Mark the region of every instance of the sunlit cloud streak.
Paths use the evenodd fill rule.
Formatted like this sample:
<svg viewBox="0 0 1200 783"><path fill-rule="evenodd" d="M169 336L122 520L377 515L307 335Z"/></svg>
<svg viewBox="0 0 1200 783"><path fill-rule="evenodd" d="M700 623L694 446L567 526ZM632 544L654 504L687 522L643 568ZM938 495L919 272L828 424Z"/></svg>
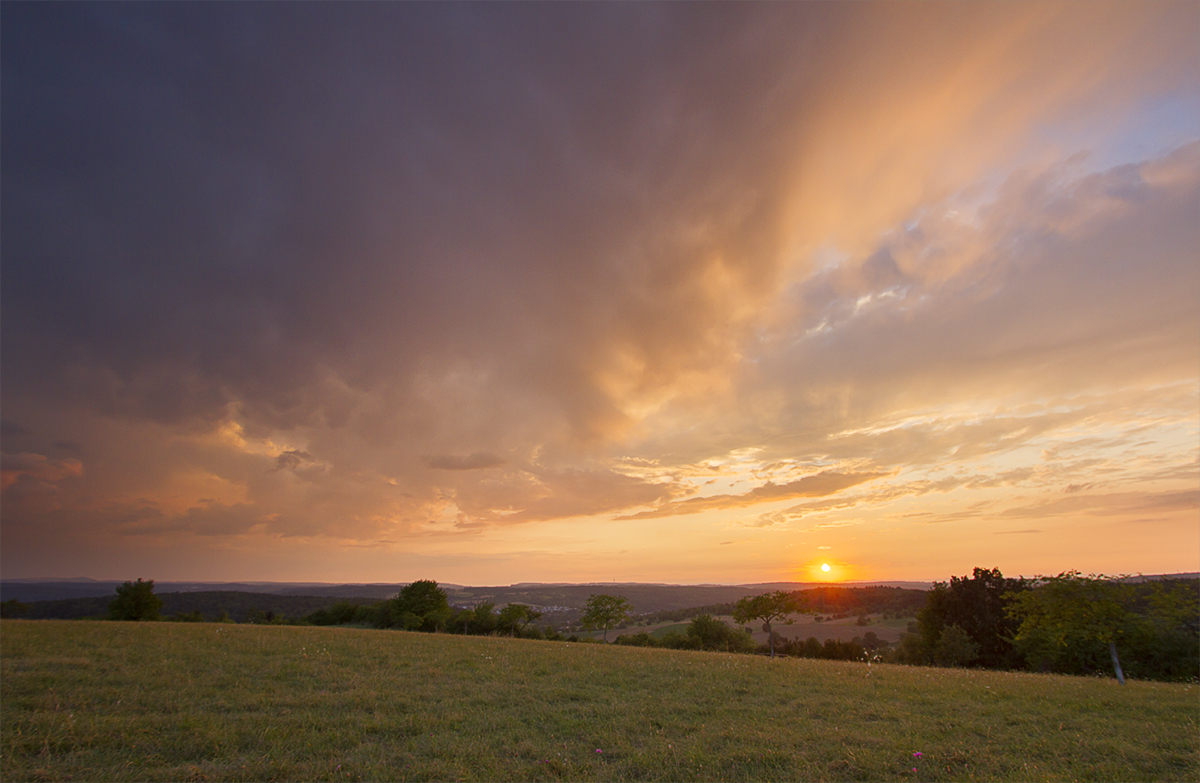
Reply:
<svg viewBox="0 0 1200 783"><path fill-rule="evenodd" d="M645 519L678 514L693 514L716 509L738 508L768 502L805 497L818 497L832 494L885 475L881 473L845 474L833 472L824 472L783 484L766 483L740 495L713 495L676 501L652 510L644 511L631 515L629 519Z"/></svg>

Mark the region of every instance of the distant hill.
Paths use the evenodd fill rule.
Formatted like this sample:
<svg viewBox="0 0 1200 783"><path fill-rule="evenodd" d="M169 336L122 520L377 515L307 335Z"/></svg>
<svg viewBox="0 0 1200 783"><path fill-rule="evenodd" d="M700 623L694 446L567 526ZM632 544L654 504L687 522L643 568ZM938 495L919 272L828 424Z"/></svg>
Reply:
<svg viewBox="0 0 1200 783"><path fill-rule="evenodd" d="M627 597L638 612L662 611L733 601L745 596L778 590L797 590L830 585L816 582L783 582L745 585L679 585L647 583L521 583L509 586L469 586L441 583L453 602L472 603L489 599L500 605L511 602L545 606L582 607L591 594L609 594ZM249 582L229 583L155 581L155 593L235 592L298 596L384 599L394 597L407 583L379 583L357 584ZM124 581L76 578L44 581L25 579L0 581L0 601L13 599L24 602L115 596L115 588ZM859 582L836 584L842 587L878 586L903 587L909 589L930 589L931 582Z"/></svg>
<svg viewBox="0 0 1200 783"><path fill-rule="evenodd" d="M196 582L165 582L155 581L155 593L161 595L167 593L231 592L300 596L320 596L324 597L385 599L396 595L405 584L351 584L343 585L323 583L218 583ZM125 581L105 581L81 580L59 581L5 580L0 582L0 600L15 600L26 602L105 596L113 598L117 586Z"/></svg>
<svg viewBox="0 0 1200 783"><path fill-rule="evenodd" d="M860 581L836 583L806 582L781 582L739 585L679 585L644 583L523 583L507 586L469 586L441 583L453 604L470 605L483 601L492 601L499 606L509 603L524 603L543 608L581 609L591 594L607 594L627 597L638 614L667 611L732 602L746 596L779 590L806 590L822 587L854 588L889 587L911 590L929 590L933 583L906 581ZM255 582L228 583L210 582L155 582L155 592L160 595L216 592L356 600L363 603L394 597L408 583L379 583L357 584ZM75 578L52 580L14 579L0 581L0 600L14 599L25 603L85 598L112 598L121 581L108 581ZM1149 581L1163 579L1200 579L1200 573L1131 576L1130 581Z"/></svg>
<svg viewBox="0 0 1200 783"><path fill-rule="evenodd" d="M625 596L638 614L733 602L745 596L777 589L800 589L803 585L757 586L700 585L604 584L547 585L533 584L476 587L442 584L452 604L470 606L488 600L500 606L510 603L528 604L549 613L581 610L592 593ZM376 584L354 585L276 583L207 583L155 582L155 593L165 601L163 615L196 610L187 601L186 596L221 594L244 596L243 604L258 596L252 603L265 609L268 605L288 616L299 616L344 599L366 604L395 596L405 584ZM44 617L90 617L103 615L120 582L28 582L0 581L0 599L32 604L55 603L55 607L37 607ZM272 596L278 598L320 598L325 600L302 612L299 606L267 600ZM93 603L76 603L86 599Z"/></svg>
<svg viewBox="0 0 1200 783"><path fill-rule="evenodd" d="M32 601L57 600L103 596L115 596L115 588L122 582L78 581L29 582L7 581L0 582L0 600L16 600L27 603Z"/></svg>

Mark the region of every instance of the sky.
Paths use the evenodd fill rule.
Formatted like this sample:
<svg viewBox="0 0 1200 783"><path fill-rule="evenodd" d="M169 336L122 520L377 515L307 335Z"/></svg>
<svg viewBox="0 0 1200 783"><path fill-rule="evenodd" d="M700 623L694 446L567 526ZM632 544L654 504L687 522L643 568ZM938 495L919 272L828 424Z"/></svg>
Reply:
<svg viewBox="0 0 1200 783"><path fill-rule="evenodd" d="M983 566L1016 574L1200 572L1200 3L21 3L0 5L0 452L0 573L4 577L241 581L517 583L945 580Z"/></svg>

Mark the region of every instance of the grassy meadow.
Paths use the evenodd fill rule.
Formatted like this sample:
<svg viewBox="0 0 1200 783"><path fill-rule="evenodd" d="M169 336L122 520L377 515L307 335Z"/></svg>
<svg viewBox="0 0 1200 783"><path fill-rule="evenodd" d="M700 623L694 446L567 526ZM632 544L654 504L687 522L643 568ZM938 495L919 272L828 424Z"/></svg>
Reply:
<svg viewBox="0 0 1200 783"><path fill-rule="evenodd" d="M0 626L0 773L2 780L877 780L881 781L1040 780L1200 780L1200 691L1199 686L1043 675L903 667L609 646L335 628L199 624L5 620Z"/></svg>

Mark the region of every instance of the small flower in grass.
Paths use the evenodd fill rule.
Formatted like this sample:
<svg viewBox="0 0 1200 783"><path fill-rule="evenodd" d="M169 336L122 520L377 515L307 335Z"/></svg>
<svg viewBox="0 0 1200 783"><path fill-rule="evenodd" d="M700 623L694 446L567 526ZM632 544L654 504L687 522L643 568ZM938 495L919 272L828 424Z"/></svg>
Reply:
<svg viewBox="0 0 1200 783"><path fill-rule="evenodd" d="M596 749L595 752L599 754L603 753L602 752L602 749Z"/></svg>
<svg viewBox="0 0 1200 783"><path fill-rule="evenodd" d="M921 758L923 754L919 751L915 751L914 753L913 751L913 757L916 758L920 759Z"/></svg>

